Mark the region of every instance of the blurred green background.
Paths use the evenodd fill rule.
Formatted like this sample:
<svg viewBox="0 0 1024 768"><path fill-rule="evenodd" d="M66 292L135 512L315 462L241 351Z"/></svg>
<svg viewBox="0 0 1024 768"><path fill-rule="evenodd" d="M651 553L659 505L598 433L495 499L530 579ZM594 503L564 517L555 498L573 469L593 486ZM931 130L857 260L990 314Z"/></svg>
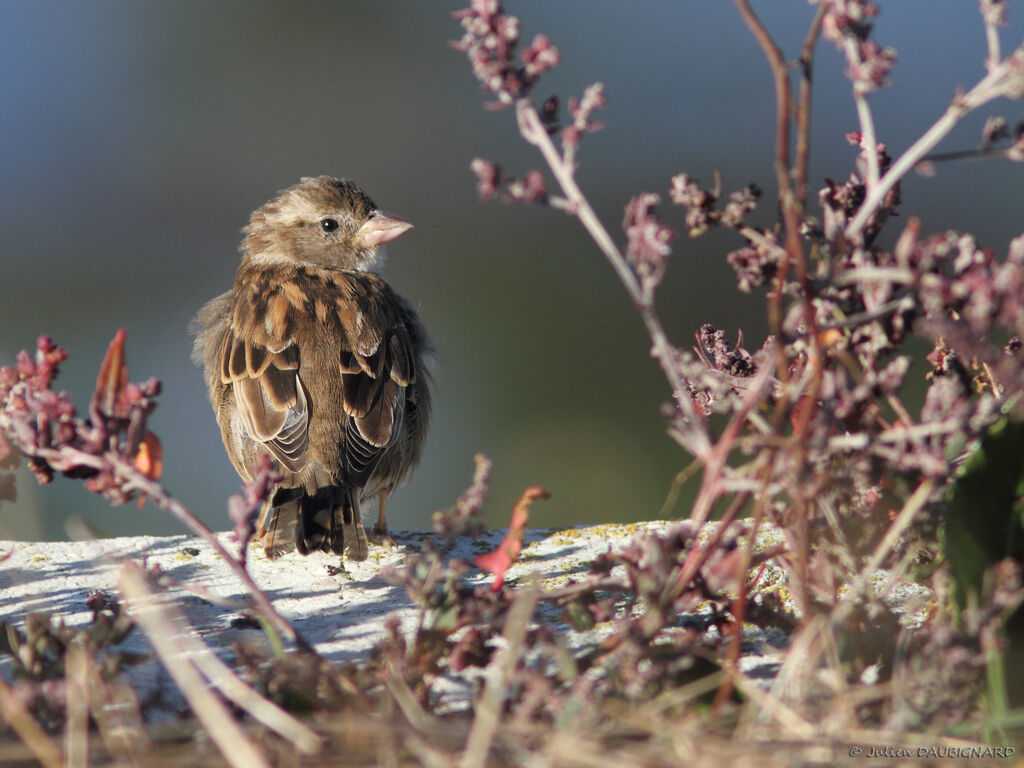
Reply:
<svg viewBox="0 0 1024 768"><path fill-rule="evenodd" d="M0 360L6 362L43 332L71 351L59 384L85 405L106 345L119 327L127 328L129 373L135 381L156 375L166 386L151 424L164 443L166 486L215 528L226 528L225 499L239 484L224 454L200 374L189 361L188 320L207 299L231 286L240 231L252 209L303 175L330 174L354 178L383 206L408 218L417 227L390 248L387 279L419 308L441 352L434 422L424 461L408 487L394 495L389 518L396 528L427 528L431 511L450 505L471 478L473 453L484 451L495 461L487 521L500 526L523 486L542 483L554 496L532 515L537 526L652 518L686 458L665 435L659 407L669 395L640 324L613 273L573 219L552 210L478 201L469 163L476 155L499 161L513 174L541 164L517 136L511 111L487 111L466 59L447 45L461 33L449 2L55 2L0 2ZM772 198L773 95L767 66L731 3L694 0L558 2L512 0L506 8L523 19L525 40L542 31L560 48L563 64L542 80L536 96L579 94L592 81L606 83L606 129L584 140L579 180L617 237L624 204L640 190L667 191L671 175L684 171L709 184L720 169L726 191L757 181ZM983 74L984 36L974 0L903 0L883 6L876 39L900 51L893 86L872 97L880 136L897 155L943 111L958 84L970 86ZM926 229L965 228L1002 253L1024 223L1024 167L988 160L940 166L936 179L912 178L903 186L904 213L922 216ZM725 232L694 241L680 237L659 295L660 312L676 344L688 347L700 322L712 322L733 337L741 327L752 349L764 338L763 302L737 293L724 256L738 241ZM175 521L151 507L112 509L72 481L41 488L22 470L17 503L0 505L0 538L63 538L69 516L114 535L178 533ZM842 137L857 126L840 56L830 43L819 45L811 175L815 190L825 176L846 179L855 154ZM814 9L801 0L756 3L789 57L795 56ZM942 148L970 148L978 143L982 116L968 121ZM1002 32L1006 50L1022 40L1021 8L1011 7L1011 26ZM989 110L1019 121L1020 105L1003 102ZM683 211L664 207L664 219L680 229ZM767 225L776 211L768 201L753 221Z"/></svg>

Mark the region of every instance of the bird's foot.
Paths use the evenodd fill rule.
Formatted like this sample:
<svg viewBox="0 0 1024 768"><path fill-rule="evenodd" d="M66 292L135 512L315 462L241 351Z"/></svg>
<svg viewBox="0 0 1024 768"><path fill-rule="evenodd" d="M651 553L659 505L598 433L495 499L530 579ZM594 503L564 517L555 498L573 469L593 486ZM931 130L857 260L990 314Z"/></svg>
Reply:
<svg viewBox="0 0 1024 768"><path fill-rule="evenodd" d="M370 541L379 546L390 548L394 548L398 545L394 538L389 535L386 526L382 526L378 524L371 529L369 536Z"/></svg>

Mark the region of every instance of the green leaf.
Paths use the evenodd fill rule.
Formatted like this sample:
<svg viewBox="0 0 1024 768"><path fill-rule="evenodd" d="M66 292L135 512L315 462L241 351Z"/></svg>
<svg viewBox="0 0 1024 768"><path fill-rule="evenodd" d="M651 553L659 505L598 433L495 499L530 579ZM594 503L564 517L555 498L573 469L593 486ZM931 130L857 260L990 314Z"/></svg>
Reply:
<svg viewBox="0 0 1024 768"><path fill-rule="evenodd" d="M991 566L1007 557L1024 560L1024 424L1004 417L986 432L963 466L951 492L943 533L943 545L952 569L957 603L962 609L971 593L980 596L984 574Z"/></svg>

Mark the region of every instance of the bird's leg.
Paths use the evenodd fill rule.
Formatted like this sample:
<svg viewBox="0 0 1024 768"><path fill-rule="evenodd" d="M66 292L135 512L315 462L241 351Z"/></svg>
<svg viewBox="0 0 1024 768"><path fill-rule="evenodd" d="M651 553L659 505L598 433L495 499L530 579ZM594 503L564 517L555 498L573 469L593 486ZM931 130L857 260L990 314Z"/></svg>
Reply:
<svg viewBox="0 0 1024 768"><path fill-rule="evenodd" d="M256 540L262 540L267 531L267 519L273 508L271 499L268 499L262 506L260 513L257 520L255 535Z"/></svg>
<svg viewBox="0 0 1024 768"><path fill-rule="evenodd" d="M370 540L379 545L392 547L396 546L396 542L388 533L385 515L387 502L389 494L388 491L380 491L378 498L378 512L377 521L370 533Z"/></svg>

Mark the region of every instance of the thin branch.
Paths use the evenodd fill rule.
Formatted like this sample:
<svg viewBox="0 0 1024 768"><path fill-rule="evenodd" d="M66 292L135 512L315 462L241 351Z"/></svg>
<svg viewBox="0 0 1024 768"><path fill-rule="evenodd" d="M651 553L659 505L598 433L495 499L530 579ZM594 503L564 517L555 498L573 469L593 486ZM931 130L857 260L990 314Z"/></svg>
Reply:
<svg viewBox="0 0 1024 768"><path fill-rule="evenodd" d="M653 351L673 391L673 395L683 414L689 439L689 448L696 456L703 457L709 452L711 444L703 420L697 413L693 405L688 386L675 365L675 354L662 325L653 309L653 295L643 287L635 272L600 220L576 182L571 163L559 153L542 123L536 109L528 99L520 99L516 104L516 112L519 129L524 140L538 148L566 198L565 210L577 217L615 271L638 311L652 341Z"/></svg>
<svg viewBox="0 0 1024 768"><path fill-rule="evenodd" d="M865 181L867 190L871 190L879 181L879 171L877 140L872 112L867 99L867 90L855 79L853 85L853 96L861 131L860 148L865 161L866 177ZM845 53L851 70L855 70L863 63L861 58L857 40L853 36L847 35L844 40Z"/></svg>
<svg viewBox="0 0 1024 768"><path fill-rule="evenodd" d="M1000 43L997 29L991 24L985 24L985 31L989 54L985 65L991 70L997 66L1000 59Z"/></svg>
<svg viewBox="0 0 1024 768"><path fill-rule="evenodd" d="M461 768L480 768L487 764L488 753L499 724L503 698L506 694L506 686L524 650L527 633L537 602L539 594L536 584L532 584L517 595L509 611L502 633L506 644L496 654L488 669L487 681L479 701L474 708L476 713L460 763Z"/></svg>
<svg viewBox="0 0 1024 768"><path fill-rule="evenodd" d="M723 431L721 436L705 459L702 485L689 517L698 527L703 525L709 517L715 500L720 496L723 490L720 486L724 469L747 417L763 399L764 394L773 380L774 366L766 360L757 374Z"/></svg>
<svg viewBox="0 0 1024 768"><path fill-rule="evenodd" d="M292 744L298 752L308 755L319 753L322 745L321 737L311 728L275 704L259 694L243 681L198 637L190 633L182 632L178 637L179 643L189 655L189 659L205 678L227 698L256 721L267 727Z"/></svg>
<svg viewBox="0 0 1024 768"><path fill-rule="evenodd" d="M65 752L67 768L84 768L88 765L90 690L88 683L88 665L90 661L87 650L79 642L73 642L68 646L65 658L65 680L67 688L65 732Z"/></svg>
<svg viewBox="0 0 1024 768"><path fill-rule="evenodd" d="M920 164L967 159L982 159L994 157L1009 157L1014 155L1015 151L1013 147L986 147L986 148L963 150L956 150L945 152L929 154L920 161Z"/></svg>
<svg viewBox="0 0 1024 768"><path fill-rule="evenodd" d="M915 307L915 301L912 295L908 295L889 301L870 310L854 314L833 322L822 325L819 330L823 332L829 330L854 327L866 324L898 312L909 312Z"/></svg>
<svg viewBox="0 0 1024 768"><path fill-rule="evenodd" d="M735 571L736 587L736 596L732 602L733 626L733 636L726 655L725 666L734 672L738 671L738 661L741 652L743 631L748 595L748 586L752 586L747 575L751 566L752 557L757 538L770 497L763 493L757 496L754 508L753 523L745 542L741 546L740 559ZM735 676L727 675L716 692L712 707L713 713L718 714L733 690L735 683ZM764 485L767 486L772 473L771 463L766 463L762 471Z"/></svg>
<svg viewBox="0 0 1024 768"><path fill-rule="evenodd" d="M777 243L766 236L757 230L747 225L744 225L738 228L738 232L744 237L754 244L771 252L778 258L784 259L788 256L786 250Z"/></svg>
<svg viewBox="0 0 1024 768"><path fill-rule="evenodd" d="M311 646L284 617L280 615L240 562L227 550L212 531L178 500L172 496L156 481L146 476L116 452L109 452L104 456L126 482L126 489L135 490L145 494L158 506L171 514L202 539L221 557L247 590L252 610L275 630L291 640L304 650L312 650Z"/></svg>
<svg viewBox="0 0 1024 768"><path fill-rule="evenodd" d="M845 230L846 237L852 241L861 241L864 228L871 216L875 214L890 190L956 126L965 116L987 103L1003 96L1016 97L1024 90L1024 44L1022 44L967 93L956 97L938 120L892 164L876 185L868 189L865 199L858 211Z"/></svg>
<svg viewBox="0 0 1024 768"><path fill-rule="evenodd" d="M954 418L943 422L932 422L915 425L907 428L899 427L894 427L880 433L871 435L862 432L858 433L840 435L829 438L828 443L829 450L840 450L861 451L866 449L872 441L883 443L890 443L915 442L930 437L961 432L963 427Z"/></svg>
<svg viewBox="0 0 1024 768"><path fill-rule="evenodd" d="M980 9L984 26L988 55L985 62L987 71L991 72L998 66L1001 59L1000 41L998 27L1002 19L1003 8L996 2L987 3L983 0L980 4Z"/></svg>
<svg viewBox="0 0 1024 768"><path fill-rule="evenodd" d="M831 622L834 627L843 622L862 595L871 579L881 566L884 560L896 545L899 539L928 500L935 486L935 479L926 477L918 486L908 499L881 541L831 612Z"/></svg>
<svg viewBox="0 0 1024 768"><path fill-rule="evenodd" d="M781 196L790 194L789 173L789 130L791 91L788 75L788 69L783 54L749 4L748 0L734 0L744 21L755 37L762 49L771 69L775 85L776 103L776 125L775 170Z"/></svg>
<svg viewBox="0 0 1024 768"><path fill-rule="evenodd" d="M748 0L734 0L740 15L759 43L771 69L776 93L776 126L775 169L780 207L785 231L784 248L788 257L782 261L775 279L775 286L769 295L768 318L771 332L780 339L782 335L782 298L790 267L795 267L801 290L804 320L811 335L816 361L821 359L815 315L807 272L805 255L800 235L802 208L792 188L789 164L789 138L792 98L788 69L783 54L751 7ZM789 374L784 345L780 344L776 348L776 361L780 377L785 381ZM780 418L789 405L784 400L780 400L776 418ZM816 377L813 381L816 388L820 377ZM804 431L802 426L797 429L798 435ZM816 395L816 390L810 394L812 400Z"/></svg>
<svg viewBox="0 0 1024 768"><path fill-rule="evenodd" d="M536 109L528 99L520 99L516 105L516 113L519 129L524 140L538 148L566 197L570 210L574 212L613 268L635 304L642 305L646 299L639 280L605 228L575 181L573 167L559 153L542 123Z"/></svg>
<svg viewBox="0 0 1024 768"><path fill-rule="evenodd" d="M0 679L0 715L44 768L61 768L63 764L60 751L52 740L40 726L15 691L4 681Z"/></svg>
<svg viewBox="0 0 1024 768"><path fill-rule="evenodd" d="M189 704L190 708L232 768L271 768L266 757L240 727L227 708L208 686L191 662L165 606L161 606L146 584L142 569L134 563L126 563L121 572L120 588L131 608L131 615L145 634L154 650Z"/></svg>
<svg viewBox="0 0 1024 768"><path fill-rule="evenodd" d="M656 518L660 520L668 519L671 514L672 510L677 502L682 488L702 466L702 459L695 459L686 467L677 473L672 482L664 502Z"/></svg>
<svg viewBox="0 0 1024 768"><path fill-rule="evenodd" d="M808 191L808 175L810 148L810 132L812 89L812 80L814 49L819 38L824 18L829 6L828 0L823 0L819 5L802 47L800 60L801 72L798 104L796 114L797 126L793 175L796 186L796 200L801 209L805 211Z"/></svg>

